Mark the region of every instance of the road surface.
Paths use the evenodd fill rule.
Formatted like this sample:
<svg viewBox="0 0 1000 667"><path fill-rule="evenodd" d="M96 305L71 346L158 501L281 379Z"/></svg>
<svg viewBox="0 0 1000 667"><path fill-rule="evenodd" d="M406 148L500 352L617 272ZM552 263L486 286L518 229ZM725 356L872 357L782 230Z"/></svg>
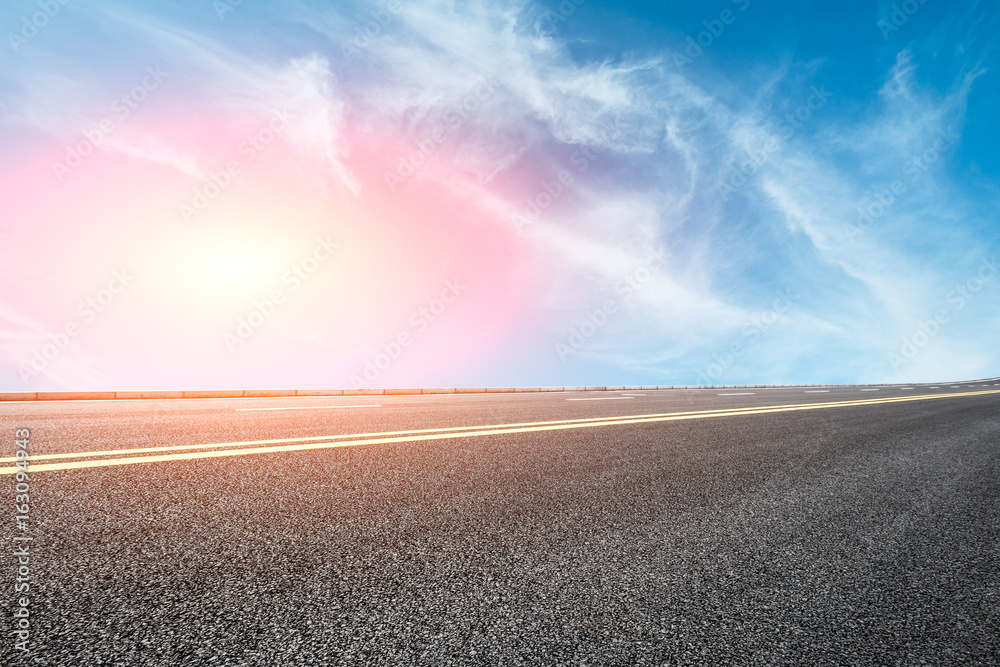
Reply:
<svg viewBox="0 0 1000 667"><path fill-rule="evenodd" d="M30 545L28 606L15 595L17 557L4 560L1 663L44 665L719 665L843 665L1000 664L1000 387L990 382L902 386L565 393L1 403L0 487L6 495L5 545ZM15 432L29 428L30 519L22 531L15 522ZM18 609L28 609L28 654L15 647Z"/></svg>

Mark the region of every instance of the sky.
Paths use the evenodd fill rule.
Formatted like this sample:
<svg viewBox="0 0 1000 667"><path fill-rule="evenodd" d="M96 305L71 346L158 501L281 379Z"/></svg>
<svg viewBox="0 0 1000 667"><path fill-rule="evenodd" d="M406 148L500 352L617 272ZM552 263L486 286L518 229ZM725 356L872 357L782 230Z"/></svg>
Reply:
<svg viewBox="0 0 1000 667"><path fill-rule="evenodd" d="M0 391L233 389L930 382L1000 376L1000 189L999 6L989 2L636 1L252 0L179 1L13 0L0 13Z"/></svg>

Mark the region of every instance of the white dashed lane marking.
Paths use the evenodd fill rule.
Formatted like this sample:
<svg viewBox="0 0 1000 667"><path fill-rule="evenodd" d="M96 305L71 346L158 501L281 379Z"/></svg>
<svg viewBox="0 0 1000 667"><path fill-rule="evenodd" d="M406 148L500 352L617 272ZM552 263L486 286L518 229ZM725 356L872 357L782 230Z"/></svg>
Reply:
<svg viewBox="0 0 1000 667"><path fill-rule="evenodd" d="M376 408L382 406L378 404L368 404L364 405L335 405L313 406L298 406L276 407L248 408L236 408L235 411L259 411L282 410L297 410L320 409L356 408Z"/></svg>
<svg viewBox="0 0 1000 667"><path fill-rule="evenodd" d="M610 397L588 398L571 398L565 399L568 401L585 401L608 400L627 400L633 398L630 396L617 396L615 397Z"/></svg>

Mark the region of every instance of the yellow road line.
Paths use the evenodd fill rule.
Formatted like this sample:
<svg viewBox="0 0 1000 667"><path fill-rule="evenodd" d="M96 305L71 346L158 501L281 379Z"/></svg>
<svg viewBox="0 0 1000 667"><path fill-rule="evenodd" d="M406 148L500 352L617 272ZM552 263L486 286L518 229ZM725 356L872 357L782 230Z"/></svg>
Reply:
<svg viewBox="0 0 1000 667"><path fill-rule="evenodd" d="M220 449L159 455L40 464L33 463L40 457L33 457L29 462L29 472L38 472L103 467L144 463L205 459L258 454L305 451L362 445L415 442L506 434L526 433L694 419L822 409L997 394L1000 390L897 397L892 398L739 408L690 412L637 415L484 426L460 427L414 431L353 434L304 438L195 445L189 447L221 447L241 445L239 449ZM301 441L297 444L274 445L262 447L245 447L251 443ZM107 455L108 452L87 452L64 455L79 458ZM0 469L0 474L12 474L18 472L19 468L12 466ZM309 443L302 440L323 440ZM363 438L352 440L341 440L345 438ZM390 437L395 432L403 435Z"/></svg>
<svg viewBox="0 0 1000 667"><path fill-rule="evenodd" d="M30 457L32 461L86 458L169 452L185 450L237 447L245 447L253 445L272 445L288 443L344 440L354 438L363 438L481 430L517 427L600 422L612 419L634 419L656 417L708 414L722 415L747 410L746 406L686 412L656 413L530 422L495 424L378 432L324 435L244 441L237 441L124 449L42 454ZM872 401L889 402L919 398L915 396L880 399L857 399L825 403L830 406L867 404ZM815 403L760 406L754 409L795 407L797 405L814 405ZM0 458L0 463L12 463L18 460L13 457Z"/></svg>
<svg viewBox="0 0 1000 667"><path fill-rule="evenodd" d="M428 433L451 432L515 427L596 422L612 419L628 419L695 414L725 414L747 408L719 408L721 409L686 412L644 414L529 422L465 426L395 431L324 435L244 441L235 441L212 443L94 451L42 454L30 457L32 461L113 456L200 449L317 441L404 435L418 435ZM0 458L0 463L11 463L16 461L15 457ZM831 404L850 404L856 401L836 402ZM784 406L759 406L763 407L786 407Z"/></svg>

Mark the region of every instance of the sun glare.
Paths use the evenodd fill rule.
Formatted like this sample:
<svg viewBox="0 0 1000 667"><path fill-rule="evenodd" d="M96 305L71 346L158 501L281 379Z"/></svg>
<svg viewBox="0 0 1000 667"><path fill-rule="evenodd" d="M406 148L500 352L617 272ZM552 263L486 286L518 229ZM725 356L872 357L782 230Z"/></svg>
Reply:
<svg viewBox="0 0 1000 667"><path fill-rule="evenodd" d="M164 275L170 276L171 289L184 292L188 298L214 300L218 298L247 298L268 290L276 283L295 251L294 244L277 232L236 234L221 226L217 228L196 230L195 237L169 249L162 256Z"/></svg>

